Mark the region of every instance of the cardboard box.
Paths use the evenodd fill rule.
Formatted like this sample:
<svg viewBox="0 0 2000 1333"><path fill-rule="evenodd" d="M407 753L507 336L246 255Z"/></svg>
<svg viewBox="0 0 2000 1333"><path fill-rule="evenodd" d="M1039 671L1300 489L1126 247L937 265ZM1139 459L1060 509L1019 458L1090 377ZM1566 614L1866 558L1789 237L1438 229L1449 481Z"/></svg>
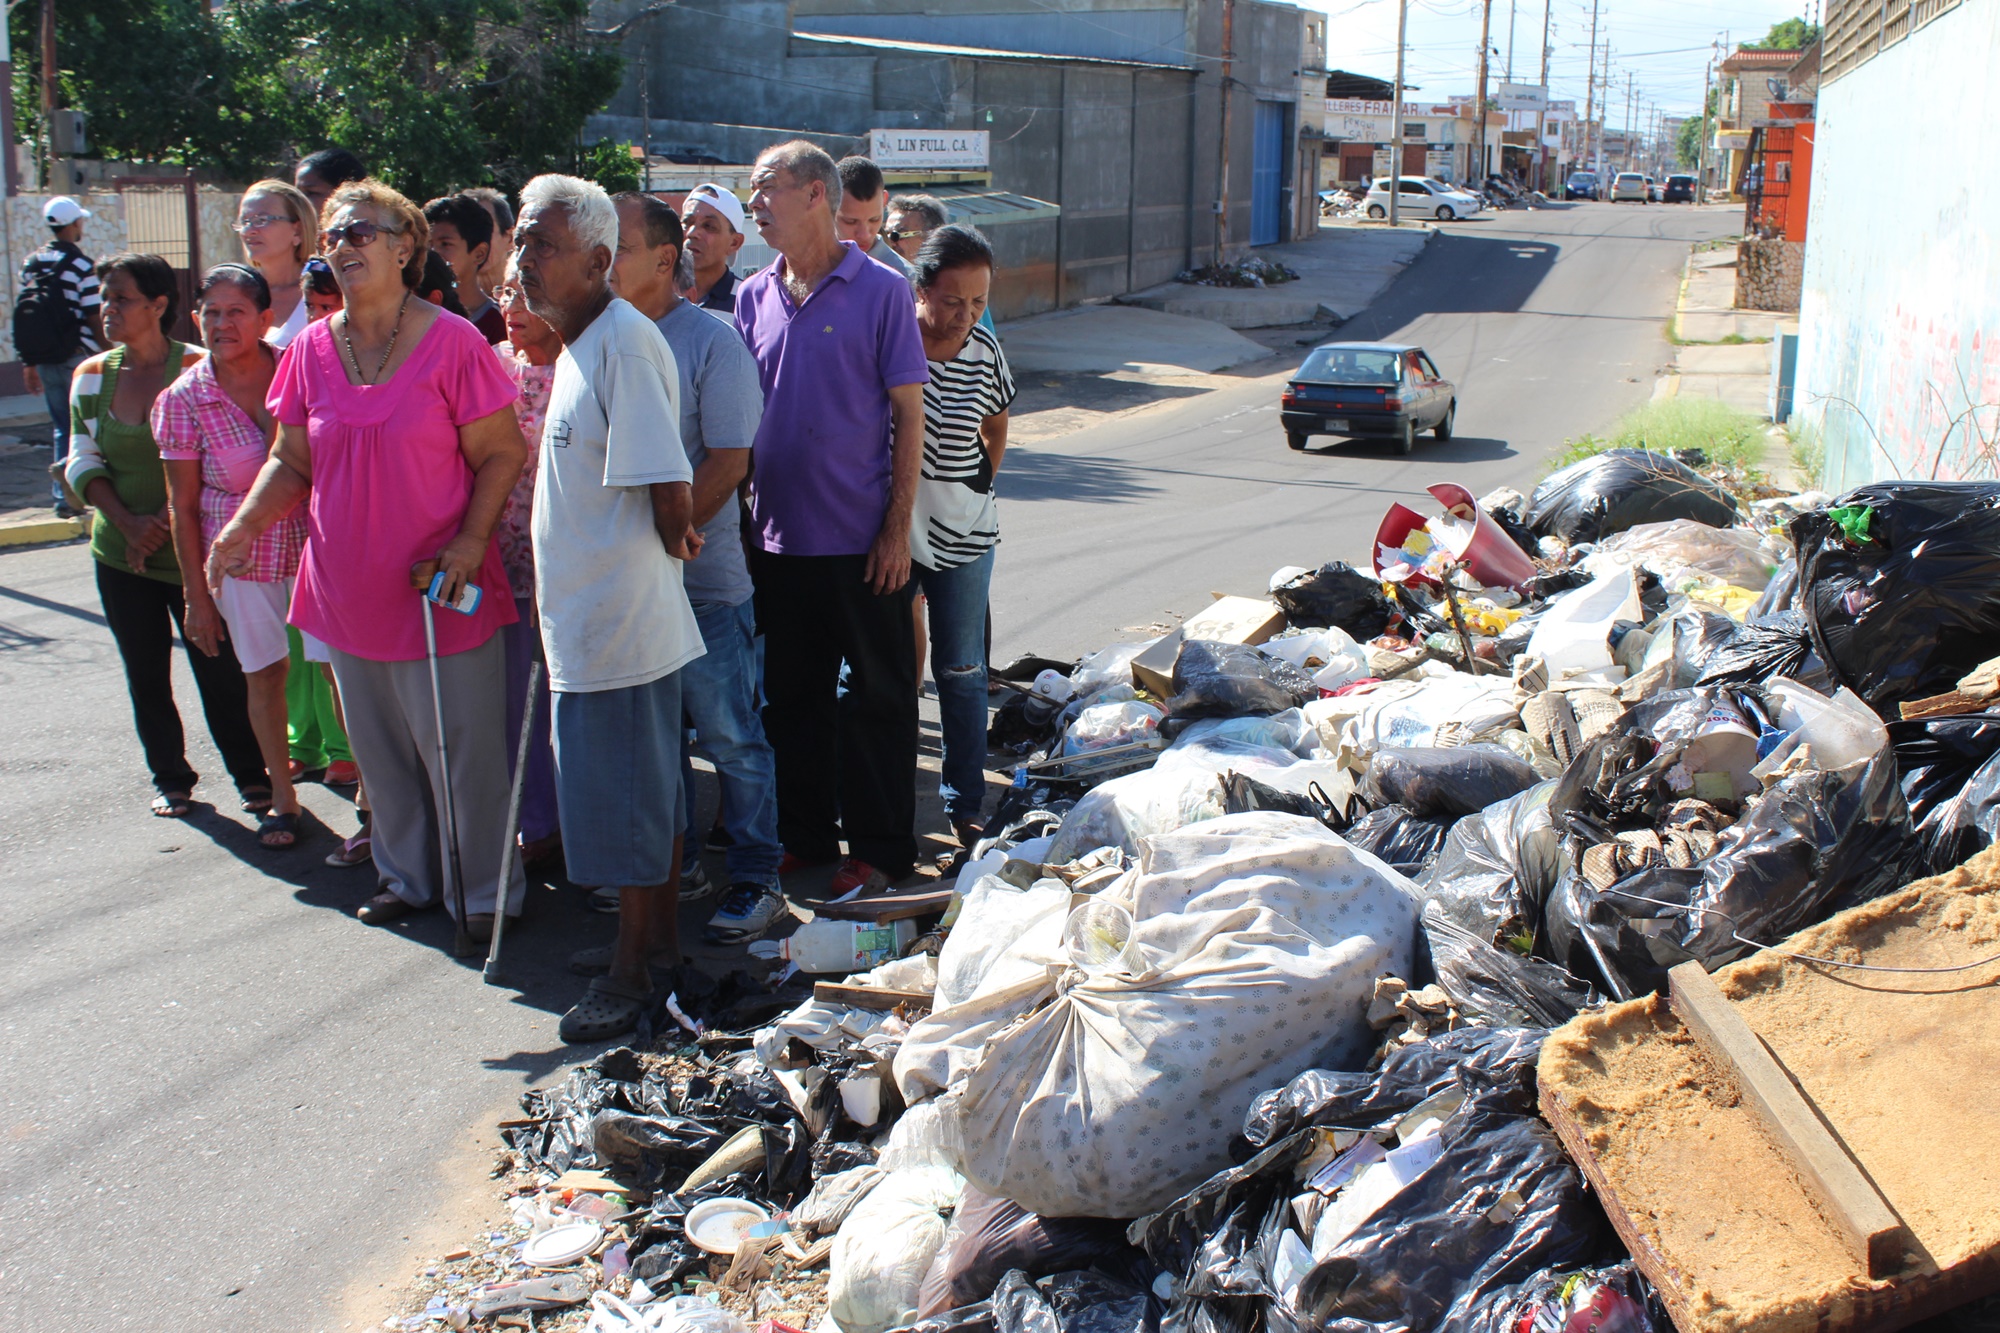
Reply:
<svg viewBox="0 0 2000 1333"><path fill-rule="evenodd" d="M1132 663L1134 685L1164 701L1173 695L1172 668L1183 641L1190 639L1250 645L1266 642L1285 627L1284 612L1268 599L1224 595L1185 621L1179 628L1155 640Z"/></svg>

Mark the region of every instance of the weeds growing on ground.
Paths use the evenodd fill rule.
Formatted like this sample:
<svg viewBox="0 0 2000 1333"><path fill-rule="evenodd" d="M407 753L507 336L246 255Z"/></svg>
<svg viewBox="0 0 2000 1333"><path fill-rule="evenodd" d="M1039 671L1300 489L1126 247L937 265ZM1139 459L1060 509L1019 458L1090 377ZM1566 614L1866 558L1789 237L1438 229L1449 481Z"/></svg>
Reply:
<svg viewBox="0 0 2000 1333"><path fill-rule="evenodd" d="M1810 490L1821 485L1824 474L1826 459L1825 443L1817 424L1794 414L1787 423L1790 460L1801 484Z"/></svg>
<svg viewBox="0 0 2000 1333"><path fill-rule="evenodd" d="M1714 399L1675 396L1648 402L1622 417L1606 438L1588 434L1564 441L1563 447L1549 460L1552 472L1613 448L1649 449L1659 453L1698 448L1713 465L1749 472L1760 459L1764 435L1760 422Z"/></svg>

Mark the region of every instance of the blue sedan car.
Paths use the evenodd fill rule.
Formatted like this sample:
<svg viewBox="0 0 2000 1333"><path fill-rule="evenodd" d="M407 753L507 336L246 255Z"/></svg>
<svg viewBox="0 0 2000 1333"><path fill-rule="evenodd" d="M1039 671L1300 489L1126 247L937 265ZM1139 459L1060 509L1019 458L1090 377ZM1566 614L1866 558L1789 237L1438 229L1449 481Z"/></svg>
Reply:
<svg viewBox="0 0 2000 1333"><path fill-rule="evenodd" d="M1281 419L1290 449L1303 450L1312 435L1327 435L1351 438L1385 438L1393 441L1398 453L1410 453L1418 432L1430 429L1439 441L1451 438L1455 419L1456 386L1442 377L1424 349L1410 344L1353 342L1324 344L1312 350L1281 395Z"/></svg>

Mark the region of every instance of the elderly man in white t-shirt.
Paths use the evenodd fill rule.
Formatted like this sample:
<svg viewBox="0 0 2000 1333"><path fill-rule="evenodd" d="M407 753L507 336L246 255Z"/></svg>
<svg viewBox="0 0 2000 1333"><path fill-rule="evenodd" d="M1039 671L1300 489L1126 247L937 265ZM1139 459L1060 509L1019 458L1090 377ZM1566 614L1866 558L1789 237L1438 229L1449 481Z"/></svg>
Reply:
<svg viewBox="0 0 2000 1333"><path fill-rule="evenodd" d="M593 1042L624 1034L658 1003L650 966L674 970L681 964L676 924L683 815L679 788L682 717L679 669L705 650L682 583L681 562L695 558L703 541L692 521L692 470L678 434L678 375L672 354L653 322L611 292L607 284L618 241L618 214L601 186L572 177L544 174L525 186L514 238L525 301L563 340L543 431L533 519L538 611L552 689L559 808L569 876L581 885L619 889L619 934L601 959L578 955L579 971L609 965L560 1023L564 1041Z"/></svg>

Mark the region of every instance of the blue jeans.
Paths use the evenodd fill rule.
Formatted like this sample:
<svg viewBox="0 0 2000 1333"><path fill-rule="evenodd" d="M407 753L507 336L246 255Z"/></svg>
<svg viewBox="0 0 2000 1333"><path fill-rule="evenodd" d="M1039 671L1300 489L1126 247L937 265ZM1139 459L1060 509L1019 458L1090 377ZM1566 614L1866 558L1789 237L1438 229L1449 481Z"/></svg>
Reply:
<svg viewBox="0 0 2000 1333"><path fill-rule="evenodd" d="M725 858L730 882L776 885L783 849L778 839L775 762L759 712L759 671L752 602L732 606L721 602L696 602L692 605L707 651L681 669L683 709L695 735L690 750L715 766L720 788L720 822L731 840ZM692 768L683 752L683 777L690 829L694 827ZM683 869L699 855L699 840L691 835L685 849Z"/></svg>
<svg viewBox="0 0 2000 1333"><path fill-rule="evenodd" d="M70 392L73 372L88 354L79 352L67 362L36 367L42 382L44 399L52 424L52 462L60 465L68 458L71 419ZM52 502L61 503L65 499L61 484L51 479Z"/></svg>
<svg viewBox="0 0 2000 1333"><path fill-rule="evenodd" d="M940 794L952 823L979 823L984 800L988 697L985 630L994 553L991 549L974 561L945 570L932 570L914 563L911 572L928 604L931 672L938 690L942 743L942 776Z"/></svg>

